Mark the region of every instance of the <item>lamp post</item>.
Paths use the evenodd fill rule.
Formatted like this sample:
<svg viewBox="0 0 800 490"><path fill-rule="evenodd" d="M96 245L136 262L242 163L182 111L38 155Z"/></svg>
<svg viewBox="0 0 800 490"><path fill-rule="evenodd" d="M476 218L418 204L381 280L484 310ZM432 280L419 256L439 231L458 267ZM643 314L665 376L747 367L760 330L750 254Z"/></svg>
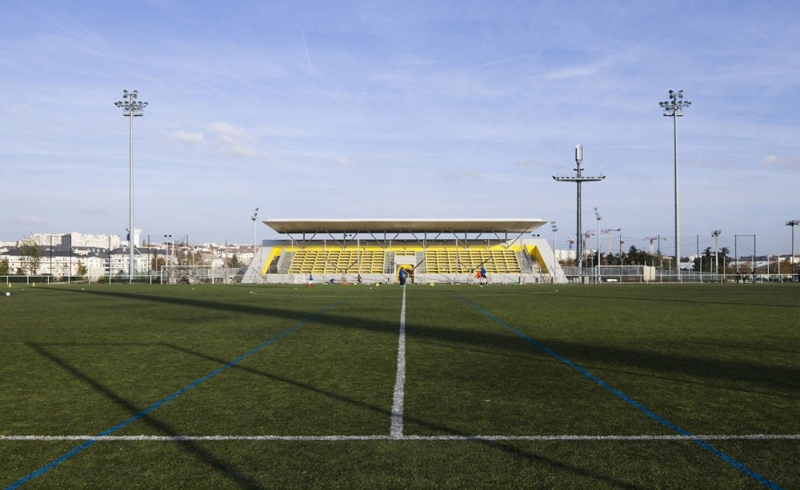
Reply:
<svg viewBox="0 0 800 490"><path fill-rule="evenodd" d="M722 230L715 230L712 232L712 236L715 240L715 269L717 276L719 275L718 266L718 238L719 236L722 232Z"/></svg>
<svg viewBox="0 0 800 490"><path fill-rule="evenodd" d="M679 203L678 180L678 148L677 125L677 118L682 116L683 109L690 106L692 102L683 100L683 89L676 92L669 90L669 101L659 102L664 111L664 117L673 117L674 147L674 216L675 238L675 261L677 280L680 281L680 242L679 219Z"/></svg>
<svg viewBox="0 0 800 490"><path fill-rule="evenodd" d="M169 268L170 252L170 243L172 236L171 234L165 234L164 236L166 244L166 259L164 269L166 269L168 276L168 282L169 280L169 271L168 266Z"/></svg>
<svg viewBox="0 0 800 490"><path fill-rule="evenodd" d="M253 237L254 235L253 244L253 260L255 260L256 248L257 239L256 236L256 221L259 209L257 206L253 215L251 219L253 222Z"/></svg>
<svg viewBox="0 0 800 490"><path fill-rule="evenodd" d="M596 236L597 252L596 275L596 281L599 285L600 281L600 266L601 262L600 257L600 222L602 218L597 207L594 207L595 214L596 218Z"/></svg>
<svg viewBox="0 0 800 490"><path fill-rule="evenodd" d="M134 234L134 181L133 170L134 166L133 145L133 119L137 116L143 116L143 110L149 103L138 101L138 90L134 90L130 92L123 90L123 97L124 101L119 101L115 103L116 106L123 109L123 116L129 117L129 229L129 283L132 283L134 271L134 252L133 248Z"/></svg>
<svg viewBox="0 0 800 490"><path fill-rule="evenodd" d="M790 220L785 223L786 225L791 227L792 234L791 241L791 258L790 273L794 276L795 251L795 240L794 227L800 224L800 220L794 219L795 220ZM780 274L780 268L779 270L779 276ZM794 280L794 277L791 279Z"/></svg>
<svg viewBox="0 0 800 490"><path fill-rule="evenodd" d="M557 235L558 227L556 221L551 221L551 229L554 235L553 250L554 257L553 260L553 281L555 284L556 274L557 252Z"/></svg>

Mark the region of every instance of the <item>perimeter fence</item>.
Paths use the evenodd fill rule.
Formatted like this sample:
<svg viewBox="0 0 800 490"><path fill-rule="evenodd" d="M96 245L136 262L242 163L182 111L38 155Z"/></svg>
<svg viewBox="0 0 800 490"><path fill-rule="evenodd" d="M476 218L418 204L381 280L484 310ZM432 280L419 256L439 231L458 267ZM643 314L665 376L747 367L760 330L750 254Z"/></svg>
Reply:
<svg viewBox="0 0 800 490"><path fill-rule="evenodd" d="M97 283L118 284L123 283L176 284L232 284L241 283L244 275L244 270L239 268L217 268L205 266L178 266L174 267L164 267L158 271L151 271L135 274L132 278L127 274L96 275L88 274L84 276L59 276L47 274L25 275L0 275L0 284L8 285L61 284L82 284Z"/></svg>
<svg viewBox="0 0 800 490"><path fill-rule="evenodd" d="M679 275L673 270L665 270L652 266L626 266L611 265L605 266L581 268L575 267L562 267L569 282L596 283L613 283L617 282L630 283L737 283L798 282L798 274L764 274L709 272L681 271Z"/></svg>

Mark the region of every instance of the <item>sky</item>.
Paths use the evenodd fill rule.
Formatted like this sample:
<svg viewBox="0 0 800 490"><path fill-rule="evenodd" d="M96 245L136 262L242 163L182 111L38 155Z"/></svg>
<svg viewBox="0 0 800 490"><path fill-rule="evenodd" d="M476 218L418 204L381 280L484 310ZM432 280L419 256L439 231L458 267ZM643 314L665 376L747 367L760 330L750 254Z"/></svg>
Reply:
<svg viewBox="0 0 800 490"><path fill-rule="evenodd" d="M536 231L562 249L576 232L576 184L554 181L553 176L574 176L576 143L584 147L583 175L605 175L604 181L582 184L583 231L601 229L601 246L648 249L650 237L660 237L663 252L674 251L674 121L658 104L679 89L691 104L677 120L681 256L725 246L741 255L791 254L793 229L785 222L799 218L800 131L800 3L793 1L434 1L284 1L134 0L123 2L58 0L4 0L0 6L0 241L16 241L36 233L126 234L129 210L129 120L115 104L128 89L149 105L133 122L135 225L154 241L187 235L190 243L245 243L278 237L262 219L525 218L556 221L557 234L548 224ZM716 244L711 232L722 230Z"/></svg>

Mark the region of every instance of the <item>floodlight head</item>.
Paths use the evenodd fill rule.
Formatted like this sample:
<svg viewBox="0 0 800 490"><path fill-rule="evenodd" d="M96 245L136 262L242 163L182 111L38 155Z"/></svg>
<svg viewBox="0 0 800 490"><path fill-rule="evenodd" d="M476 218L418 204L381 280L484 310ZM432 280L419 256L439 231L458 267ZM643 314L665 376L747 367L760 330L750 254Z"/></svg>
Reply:
<svg viewBox="0 0 800 490"><path fill-rule="evenodd" d="M670 90L669 93L669 100L660 102L660 106L664 109L664 116L675 117L682 116L682 109L690 106L692 102L683 100L683 90L676 91Z"/></svg>
<svg viewBox="0 0 800 490"><path fill-rule="evenodd" d="M143 109L148 106L148 103L136 100L138 93L137 89L131 92L123 89L123 101L115 102L116 107L123 109L123 116L128 117L134 116L138 117L143 115Z"/></svg>

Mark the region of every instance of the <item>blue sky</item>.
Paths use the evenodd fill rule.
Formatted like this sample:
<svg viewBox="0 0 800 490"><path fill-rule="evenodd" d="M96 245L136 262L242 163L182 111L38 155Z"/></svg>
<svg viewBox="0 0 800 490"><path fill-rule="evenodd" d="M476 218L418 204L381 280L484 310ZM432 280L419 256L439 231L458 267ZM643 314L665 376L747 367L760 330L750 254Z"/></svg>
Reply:
<svg viewBox="0 0 800 490"><path fill-rule="evenodd" d="M601 210L601 228L621 229L625 247L649 248L646 237L662 235L664 252L673 250L673 126L659 106L670 89L683 91L692 104L678 121L682 255L714 246L711 231L722 229L719 245L750 254L754 235L758 254L791 252L791 230L784 222L800 217L797 183L800 175L800 3L788 1L741 2L373 1L41 1L6 0L0 8L0 240L19 240L33 233L70 232L124 234L128 224L128 121L113 103L121 99L123 89L139 91L140 100L148 102L144 117L135 119L135 223L152 237L188 235L191 242L252 242L252 211L259 206L259 218L539 218L558 222L559 249L575 231L575 185L555 182L551 176L573 174L575 144L584 144L584 173L606 175L604 182L583 185L583 229L596 229L593 206ZM258 226L258 238L274 238L267 226ZM541 233L552 241L549 225Z"/></svg>

